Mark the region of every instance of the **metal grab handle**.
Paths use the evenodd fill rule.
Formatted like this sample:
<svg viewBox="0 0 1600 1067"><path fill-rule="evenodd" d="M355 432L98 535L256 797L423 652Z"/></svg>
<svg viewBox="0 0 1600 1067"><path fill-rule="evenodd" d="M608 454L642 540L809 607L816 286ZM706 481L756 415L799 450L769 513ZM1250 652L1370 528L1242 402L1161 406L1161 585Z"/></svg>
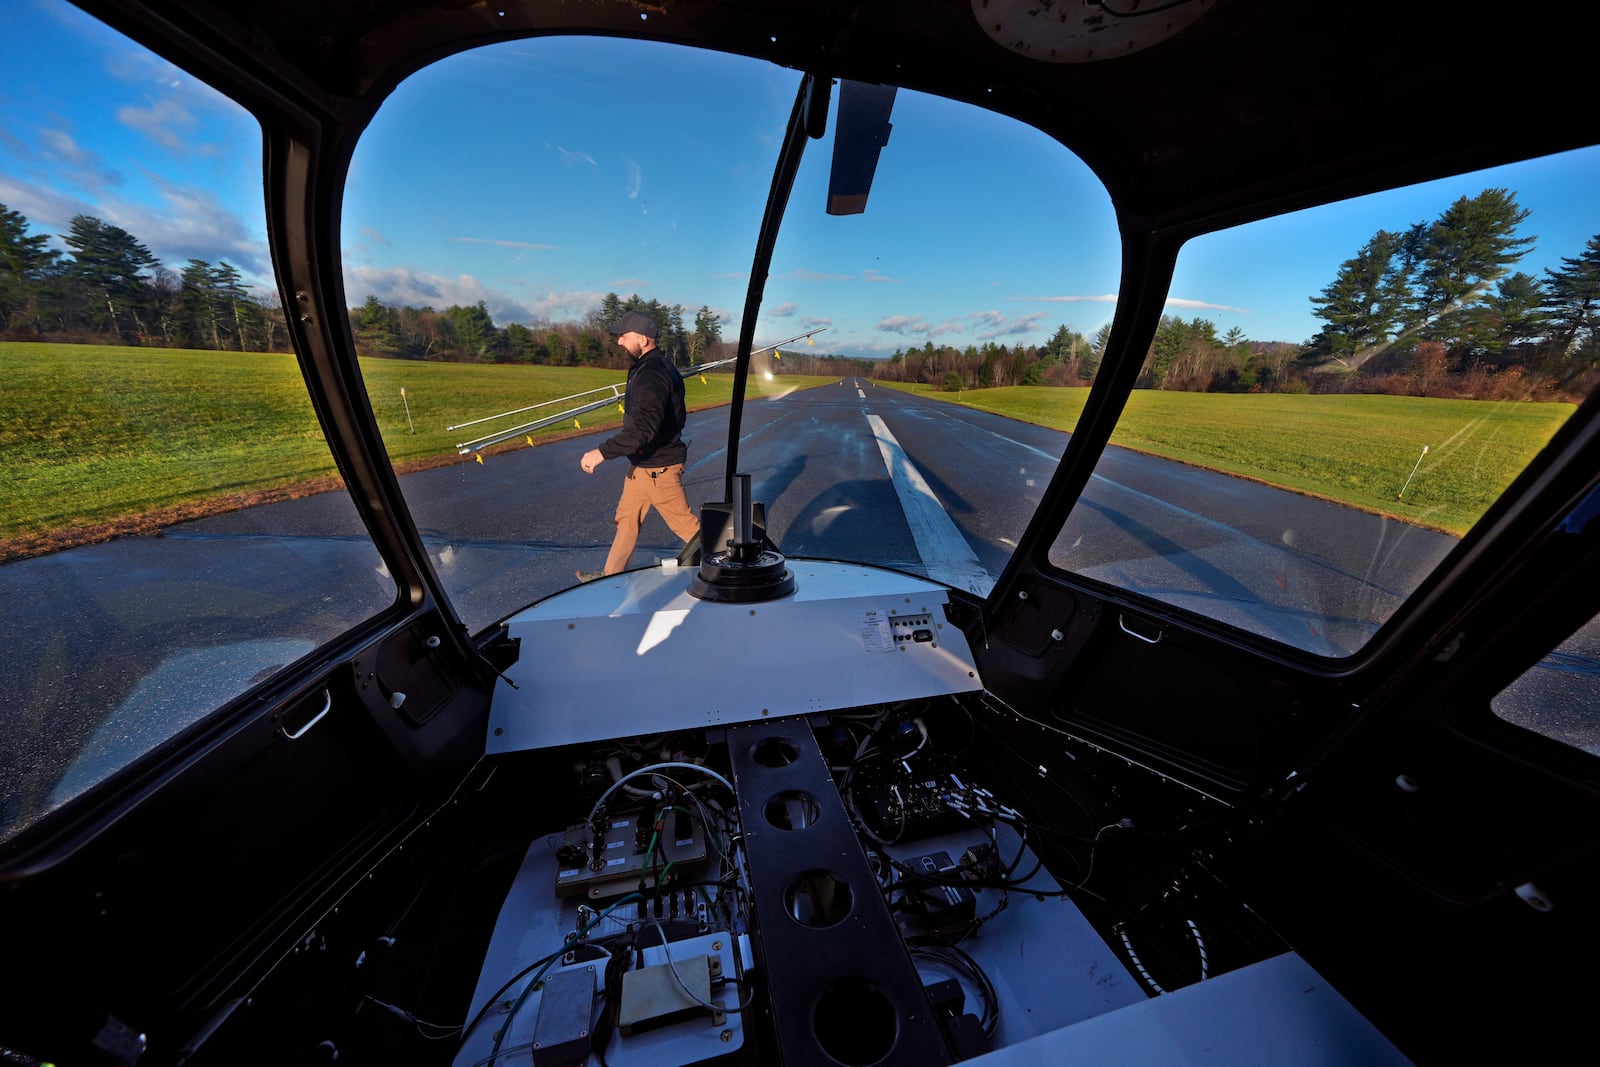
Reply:
<svg viewBox="0 0 1600 1067"><path fill-rule="evenodd" d="M1118 619L1119 625L1123 632L1139 640L1152 645L1158 644L1163 636L1163 632L1160 628L1156 627L1154 636L1149 636L1129 627L1126 615L1119 613Z"/></svg>
<svg viewBox="0 0 1600 1067"><path fill-rule="evenodd" d="M292 741L300 739L304 736L330 712L332 703L330 690L324 689L325 704L321 710L297 730L291 731L286 726L280 727L285 738Z"/></svg>

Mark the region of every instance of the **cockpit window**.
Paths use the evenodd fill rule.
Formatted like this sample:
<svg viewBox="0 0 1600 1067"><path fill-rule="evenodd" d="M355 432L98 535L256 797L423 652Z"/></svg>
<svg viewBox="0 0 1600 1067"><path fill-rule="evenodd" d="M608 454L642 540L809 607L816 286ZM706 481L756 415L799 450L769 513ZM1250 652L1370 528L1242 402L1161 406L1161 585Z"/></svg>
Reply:
<svg viewBox="0 0 1600 1067"><path fill-rule="evenodd" d="M1600 218L1593 210L1600 151L1591 149L1345 202L1202 237L1183 248L1164 316L1109 448L1049 552L1053 565L1320 656L1340 659L1358 652L1475 525L1600 381L1594 306L1600 291Z"/></svg>
<svg viewBox="0 0 1600 1067"><path fill-rule="evenodd" d="M386 445L441 580L472 631L604 568L628 458L619 456L586 474L580 458L614 435L627 416L621 392L632 358L605 329L629 309L659 321L659 345L685 378L687 457L682 479L691 507L726 499L732 369L760 229L801 74L755 61L646 42L556 38L488 47L441 61L404 82L376 115L354 155L343 211L344 275L353 333ZM807 142L763 287L735 473L747 474L768 536L786 556L877 563L985 594L1005 565L1053 471L1100 359L1120 271L1117 225L1104 187L1060 144L1013 120L901 89L893 98L870 185L839 199L832 184L847 86L835 83L826 134ZM684 542L651 511L627 567L675 561Z"/></svg>
<svg viewBox="0 0 1600 1067"><path fill-rule="evenodd" d="M1498 718L1600 758L1600 617L1590 620L1491 699L1490 708Z"/></svg>
<svg viewBox="0 0 1600 1067"><path fill-rule="evenodd" d="M66 4L29 3L0 9L0 39L6 40L0 127L0 643L0 840L11 836L395 600L396 591L341 485L289 346L266 246L259 126L240 107Z"/></svg>

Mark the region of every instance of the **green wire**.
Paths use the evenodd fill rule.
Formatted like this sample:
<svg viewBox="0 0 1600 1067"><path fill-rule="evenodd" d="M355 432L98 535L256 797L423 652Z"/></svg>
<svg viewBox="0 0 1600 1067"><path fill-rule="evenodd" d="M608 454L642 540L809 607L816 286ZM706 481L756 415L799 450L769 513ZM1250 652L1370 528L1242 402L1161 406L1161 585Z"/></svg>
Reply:
<svg viewBox="0 0 1600 1067"><path fill-rule="evenodd" d="M502 1041L512 1019L530 994L539 984L543 976L563 953L607 917L618 907L635 899L642 899L639 893L630 893L618 899L579 930L566 939L561 950L551 954L539 970L528 983L512 1005L495 1037L491 1052L490 1061L498 1057Z"/></svg>

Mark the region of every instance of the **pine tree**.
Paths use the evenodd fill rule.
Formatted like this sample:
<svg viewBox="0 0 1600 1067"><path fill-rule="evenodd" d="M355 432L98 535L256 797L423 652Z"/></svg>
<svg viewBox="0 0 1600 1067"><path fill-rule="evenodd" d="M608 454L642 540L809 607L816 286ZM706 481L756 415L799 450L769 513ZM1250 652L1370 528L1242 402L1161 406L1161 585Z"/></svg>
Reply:
<svg viewBox="0 0 1600 1067"><path fill-rule="evenodd" d="M0 330L11 332L27 328L39 332L41 324L44 283L56 268L59 253L47 247L48 235L27 233L27 219L0 203Z"/></svg>
<svg viewBox="0 0 1600 1067"><path fill-rule="evenodd" d="M1356 256L1342 263L1335 278L1310 302L1318 307L1312 314L1326 322L1308 347L1308 358L1314 362L1331 358L1350 368L1359 365L1389 342L1401 324L1405 310L1405 235L1381 230L1368 240Z"/></svg>
<svg viewBox="0 0 1600 1067"><path fill-rule="evenodd" d="M354 317L355 338L366 354L377 356L392 356L399 349L390 322L390 310L374 295L369 295Z"/></svg>
<svg viewBox="0 0 1600 1067"><path fill-rule="evenodd" d="M1550 320L1541 307L1545 297L1543 286L1533 277L1523 272L1516 272L1502 279L1495 292L1485 300L1478 317L1478 345L1485 352L1500 353L1510 346L1544 337Z"/></svg>
<svg viewBox="0 0 1600 1067"><path fill-rule="evenodd" d="M1567 381L1593 366L1600 343L1600 234L1590 238L1579 257L1563 258L1560 270L1546 269L1545 294L1541 308L1548 316L1549 329L1546 361L1548 368Z"/></svg>
<svg viewBox="0 0 1600 1067"><path fill-rule="evenodd" d="M92 315L90 320L99 322L119 336L141 338L146 333L142 319L145 302L143 271L155 268L157 261L151 251L126 231L92 216L76 215L70 221L70 232L62 238L74 254L68 273L85 287L104 300L105 316Z"/></svg>
<svg viewBox="0 0 1600 1067"><path fill-rule="evenodd" d="M248 315L249 296L242 284L238 269L224 261L220 261L212 272L212 282L219 311L227 325L226 330L232 334L233 347L245 352Z"/></svg>
<svg viewBox="0 0 1600 1067"><path fill-rule="evenodd" d="M1516 229L1531 213L1517 204L1514 194L1503 188L1490 188L1473 198L1460 197L1426 232L1421 243L1413 301L1423 320L1425 336L1451 344L1459 343L1472 324L1469 316L1452 323L1451 317L1481 303L1535 241L1534 237L1516 237Z"/></svg>
<svg viewBox="0 0 1600 1067"><path fill-rule="evenodd" d="M182 288L178 300L181 332L188 347L202 347L218 350L222 348L221 333L220 308L213 270L209 262L191 258L180 275Z"/></svg>

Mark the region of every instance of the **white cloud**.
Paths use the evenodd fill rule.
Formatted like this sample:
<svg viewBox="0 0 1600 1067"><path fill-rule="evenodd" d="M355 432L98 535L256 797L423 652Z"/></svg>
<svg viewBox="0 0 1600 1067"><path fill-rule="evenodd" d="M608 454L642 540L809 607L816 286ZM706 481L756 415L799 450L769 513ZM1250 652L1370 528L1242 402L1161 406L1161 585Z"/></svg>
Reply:
<svg viewBox="0 0 1600 1067"><path fill-rule="evenodd" d="M1251 310L1217 303L1181 298L1175 298L1169 297L1166 301L1167 306L1178 307L1188 309L1211 310L1234 312L1245 314L1252 314Z"/></svg>
<svg viewBox="0 0 1600 1067"><path fill-rule="evenodd" d="M636 199L640 194L642 186L642 171L638 164L631 159L624 158L624 163L628 173L628 178L626 186L626 195L631 199Z"/></svg>
<svg viewBox="0 0 1600 1067"><path fill-rule="evenodd" d="M1015 337L1031 333L1038 329L1039 322L1047 313L1042 311L1015 318L1006 316L996 311L986 311L967 316L978 321L983 325L976 335L981 340L991 340L1003 337Z"/></svg>
<svg viewBox="0 0 1600 1067"><path fill-rule="evenodd" d="M486 244L503 247L527 250L558 250L560 246L496 239L489 239L470 237L453 237L448 239L457 242Z"/></svg>
<svg viewBox="0 0 1600 1067"><path fill-rule="evenodd" d="M765 312L768 317L775 318L786 318L793 317L797 310L797 305L792 302L787 302L771 309Z"/></svg>
<svg viewBox="0 0 1600 1067"><path fill-rule="evenodd" d="M50 246L59 250L65 248L58 236L67 231L69 221L75 214L96 214L95 206L75 195L29 182L18 182L5 175L0 175L0 203L21 214L29 221L29 233L45 233L51 236Z"/></svg>
<svg viewBox="0 0 1600 1067"><path fill-rule="evenodd" d="M560 145L551 145L557 152L563 165L568 166L586 165L594 167L598 166L592 156L585 152L567 149Z"/></svg>
<svg viewBox="0 0 1600 1067"><path fill-rule="evenodd" d="M168 266L179 267L190 258L214 263L224 259L238 267L251 283L271 280L270 263L264 236L252 232L244 219L222 207L213 192L154 178L161 200L160 205L145 205L114 197L102 197L94 202L57 190L14 182L0 175L0 202L26 216L33 232L46 232L57 238L68 231L73 215L89 215L124 229ZM51 246L65 250L65 245L55 238Z"/></svg>
<svg viewBox="0 0 1600 1067"><path fill-rule="evenodd" d="M1118 293L1092 295L1026 296L1007 298L1012 301L1019 302L1074 303L1081 302L1106 303L1116 304ZM1169 297L1166 301L1167 306L1189 309L1214 310L1251 314L1250 310L1217 303L1185 298Z"/></svg>
<svg viewBox="0 0 1600 1067"><path fill-rule="evenodd" d="M125 125L145 135L177 155L182 155L192 147L186 136L199 125L194 115L186 106L171 98L157 99L147 107L125 105L116 111L116 118Z"/></svg>
<svg viewBox="0 0 1600 1067"><path fill-rule="evenodd" d="M938 323L930 322L920 315L896 315L885 317L876 325L879 331L931 339L947 333L964 333L963 327L958 323L950 321Z"/></svg>
<svg viewBox="0 0 1600 1067"><path fill-rule="evenodd" d="M39 140L47 157L76 168L93 168L99 166L99 158L93 153L80 147L70 134L62 130L45 128L40 131Z"/></svg>
<svg viewBox="0 0 1600 1067"><path fill-rule="evenodd" d="M804 281L855 281L856 275L840 274L833 274L804 270L791 271L787 276Z"/></svg>
<svg viewBox="0 0 1600 1067"><path fill-rule="evenodd" d="M223 206L214 192L153 177L162 202L158 207L126 202L102 205L101 216L123 228L145 243L160 259L169 264L179 264L192 258L213 262L227 260L248 275L271 278L270 259L263 234L253 230L243 218Z"/></svg>
<svg viewBox="0 0 1600 1067"><path fill-rule="evenodd" d="M581 320L600 304L603 294L591 291L551 292L538 296L520 299L486 285L472 275L464 274L451 278L408 267L347 267L345 271L346 298L354 304L362 303L371 294L390 306L429 306L439 310L452 306L473 306L482 301L498 327L513 322L532 324L544 321L560 322Z"/></svg>

